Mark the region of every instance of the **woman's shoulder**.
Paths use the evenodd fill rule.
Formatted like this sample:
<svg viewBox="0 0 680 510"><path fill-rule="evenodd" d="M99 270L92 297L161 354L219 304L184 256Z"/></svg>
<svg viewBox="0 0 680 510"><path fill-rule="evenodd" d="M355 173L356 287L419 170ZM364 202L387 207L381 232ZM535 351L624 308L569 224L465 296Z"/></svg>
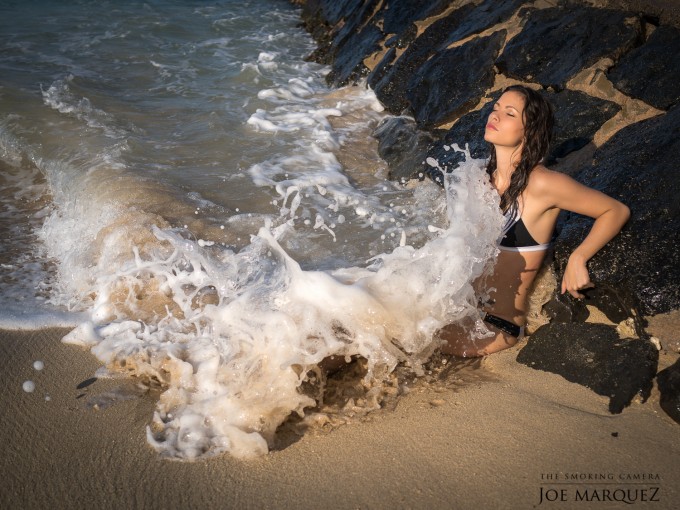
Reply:
<svg viewBox="0 0 680 510"><path fill-rule="evenodd" d="M529 177L528 186L527 186L530 192L544 193L547 191L553 190L556 186L563 185L573 180L570 177L560 172L552 170L544 166L539 164L532 171Z"/></svg>
<svg viewBox="0 0 680 510"><path fill-rule="evenodd" d="M534 203L541 204L541 208L549 209L556 206L563 201L565 193L569 194L574 192L574 185L578 185L572 178L558 171L551 170L542 165L538 165L530 174L526 190L527 197Z"/></svg>

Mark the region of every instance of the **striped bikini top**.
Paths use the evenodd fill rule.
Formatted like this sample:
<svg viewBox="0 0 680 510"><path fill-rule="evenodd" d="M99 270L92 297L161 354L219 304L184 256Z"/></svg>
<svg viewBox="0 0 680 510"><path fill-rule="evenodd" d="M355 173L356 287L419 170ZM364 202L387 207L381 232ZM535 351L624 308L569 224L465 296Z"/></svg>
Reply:
<svg viewBox="0 0 680 510"><path fill-rule="evenodd" d="M523 252L547 250L551 246L551 242L541 244L536 241L528 231L521 217L521 213L517 203L516 203L505 212L505 222L501 238L498 246L500 250L505 251Z"/></svg>

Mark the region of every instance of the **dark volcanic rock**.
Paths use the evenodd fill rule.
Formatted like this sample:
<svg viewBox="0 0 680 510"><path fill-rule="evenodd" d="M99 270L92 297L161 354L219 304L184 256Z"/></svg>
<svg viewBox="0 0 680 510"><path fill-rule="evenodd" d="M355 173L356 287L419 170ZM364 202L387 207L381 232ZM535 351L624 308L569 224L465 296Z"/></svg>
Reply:
<svg viewBox="0 0 680 510"><path fill-rule="evenodd" d="M646 340L636 339L619 339L615 328L601 324L581 323L553 323L542 327L530 337L526 345L517 356L517 361L530 367L558 374L570 381L586 386L599 394L610 398L609 409L610 413L620 413L638 393L645 400L649 397L658 363L658 352L655 346Z"/></svg>
<svg viewBox="0 0 680 510"><path fill-rule="evenodd" d="M474 4L467 4L442 19L435 22L419 37L410 45L394 64L386 65L387 54L378 66L382 69L380 79L370 74L368 80L378 98L388 111L396 115L402 114L408 105L405 95L406 89L414 74L431 56L435 54L451 31L463 23L475 8Z"/></svg>
<svg viewBox="0 0 680 510"><path fill-rule="evenodd" d="M348 51L352 48L344 48L356 33L360 32L370 19L374 11L379 4L379 0L347 0L342 15L343 22L333 38L333 54L340 50Z"/></svg>
<svg viewBox="0 0 680 510"><path fill-rule="evenodd" d="M339 38L338 34L331 31L343 18L347 18L360 11L364 0L306 0L302 12L302 17L306 28L317 42L318 47L307 59L324 64L332 64L337 49L337 42L333 45L334 40ZM353 26L354 30L359 26Z"/></svg>
<svg viewBox="0 0 680 510"><path fill-rule="evenodd" d="M671 418L680 424L680 359L671 366L658 373L657 377L657 381L660 393L660 404L662 408Z"/></svg>
<svg viewBox="0 0 680 510"><path fill-rule="evenodd" d="M522 4L524 0L512 0L501 2L494 0L486 0L478 6L470 3L464 5L430 25L408 48L392 66L383 65L383 71L381 77L369 76L369 83L387 110L396 115L403 113L409 104L405 94L413 76L432 56L445 50L450 44L483 31L499 23L506 21ZM476 59L467 63L470 69L478 66Z"/></svg>
<svg viewBox="0 0 680 510"><path fill-rule="evenodd" d="M367 81L370 88L374 90L376 85L380 83L392 69L392 65L397 55L397 50L392 46L385 54L379 63L374 68L369 75ZM387 110L394 113L391 109L387 108Z"/></svg>
<svg viewBox="0 0 680 510"><path fill-rule="evenodd" d="M497 65L501 72L516 79L532 81L561 90L570 78L583 69L589 67L605 56L617 60L620 56L640 42L642 32L641 23L638 17L622 11L584 7L558 7L531 11L523 31L511 40L498 60Z"/></svg>
<svg viewBox="0 0 680 510"><path fill-rule="evenodd" d="M620 111L620 106L615 103L599 99L578 91L564 90L556 94L546 93L545 95L555 108L556 123L553 142L550 149L549 155L546 159L546 164L551 165L558 159L564 157L571 152L581 149L592 141L595 134L604 123Z"/></svg>
<svg viewBox="0 0 680 510"><path fill-rule="evenodd" d="M633 50L625 56L607 73L609 78L618 89L630 96L640 99L653 106L660 109L667 109L676 104L680 99L680 29L662 26L654 31L645 44Z"/></svg>
<svg viewBox="0 0 680 510"><path fill-rule="evenodd" d="M437 14L447 7L448 0L417 0L406 2L395 0L385 0L381 2L374 0L366 0L362 2L345 1L344 23L334 36L327 52L333 69L327 78L329 83L339 86L356 81L370 72L363 64L363 60L370 55L381 50L381 43L387 34L398 34L397 43L403 45L416 36L413 22ZM321 17L328 16L334 20L338 20L338 11L325 4L314 11Z"/></svg>
<svg viewBox="0 0 680 510"><path fill-rule="evenodd" d="M423 20L427 18L441 13L450 4L450 0L411 0L407 1L399 0L385 0L380 10L376 15L376 18L383 21L383 31L387 34L400 34L410 26L415 20Z"/></svg>
<svg viewBox="0 0 680 510"><path fill-rule="evenodd" d="M379 4L379 0L366 0L362 2L350 2L344 22L332 39L332 43L328 52L331 58L332 69L327 78L328 83L337 86L345 85L351 80L355 81L368 74L368 70L363 64L363 59L367 56L380 49L380 42L384 37L381 29L368 22Z"/></svg>
<svg viewBox="0 0 680 510"><path fill-rule="evenodd" d="M506 32L503 30L486 37L474 39L464 45L440 52L420 68L409 85L407 95L414 117L420 126L431 128L455 119L477 104L483 96L486 90L493 85L495 76L493 63L504 41Z"/></svg>
<svg viewBox="0 0 680 510"><path fill-rule="evenodd" d="M331 26L337 24L341 19L361 6L365 0L306 0L303 7L302 14L302 18L313 18L321 21Z"/></svg>
<svg viewBox="0 0 680 510"><path fill-rule="evenodd" d="M448 35L443 39L443 43L439 49L443 49L449 45L472 35L480 33L495 25L502 23L508 20L512 14L519 9L527 0L506 0L502 2L498 2L498 0L485 0L470 12L465 18L462 24L457 23L454 29L448 31ZM525 12L529 10L528 7Z"/></svg>
<svg viewBox="0 0 680 510"><path fill-rule="evenodd" d="M412 119L404 117L391 117L382 122L374 131L373 136L378 139L379 143L378 151L380 155L389 165L389 178L393 180L405 181L418 176L423 172L423 163L427 156L427 147L434 139L429 133L418 130L415 123Z"/></svg>
<svg viewBox="0 0 680 510"><path fill-rule="evenodd" d="M337 50L332 66L332 70L327 76L328 83L338 86L343 86L350 82L356 82L361 78L369 74L369 70L363 63L364 58L369 55L380 50L380 42L384 37L379 28L369 24L364 27L360 32L350 34L348 38Z"/></svg>
<svg viewBox="0 0 680 510"><path fill-rule="evenodd" d="M563 294L557 293L552 300L543 306L543 312L554 322L585 322L590 316L589 306L593 306L601 312L612 322L616 324L631 318L637 335L643 338L647 336L641 318L636 315L631 317L630 310L636 307L627 300L627 295L622 295L618 288L604 284L599 284L594 288L587 289L580 291L584 295L584 299L574 299L567 293Z"/></svg>
<svg viewBox="0 0 680 510"><path fill-rule="evenodd" d="M680 153L680 106L676 106L666 114L637 123L621 130L599 149L595 152L593 164L577 173L576 179L589 186L604 192L625 203L631 210L631 218L620 234L606 245L589 263L590 276L595 283L602 282L619 288L629 301L635 303L643 315L653 315L680 308L680 226L680 177L677 160ZM561 275L569 255L584 238L592 223L591 219L571 214L564 225L555 245L555 260Z"/></svg>
<svg viewBox="0 0 680 510"><path fill-rule="evenodd" d="M402 49L407 47L416 39L417 35L417 28L414 24L410 24L407 28L397 35L392 36L385 40L385 47L390 48L397 48ZM391 62L393 59L388 60Z"/></svg>

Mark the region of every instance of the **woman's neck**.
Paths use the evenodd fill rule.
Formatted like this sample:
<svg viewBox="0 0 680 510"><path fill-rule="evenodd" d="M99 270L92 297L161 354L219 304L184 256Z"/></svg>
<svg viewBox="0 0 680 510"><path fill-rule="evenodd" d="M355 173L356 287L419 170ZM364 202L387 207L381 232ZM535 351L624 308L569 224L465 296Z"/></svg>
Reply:
<svg viewBox="0 0 680 510"><path fill-rule="evenodd" d="M496 146L496 171L494 180L494 184L501 195L505 189L509 186L512 175L520 159L521 153L517 147Z"/></svg>

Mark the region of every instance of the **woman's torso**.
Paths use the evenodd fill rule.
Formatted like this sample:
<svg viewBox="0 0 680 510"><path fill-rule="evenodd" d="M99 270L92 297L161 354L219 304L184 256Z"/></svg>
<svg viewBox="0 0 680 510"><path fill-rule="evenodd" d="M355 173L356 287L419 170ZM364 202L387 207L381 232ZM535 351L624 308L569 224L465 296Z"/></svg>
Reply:
<svg viewBox="0 0 680 510"><path fill-rule="evenodd" d="M509 214L510 229L506 224L505 235L508 230L513 242L502 243L510 246L499 246L500 250L493 273L482 282L483 288L478 289L482 295L488 296L483 305L483 310L522 326L526 319L528 296L536 276L549 249L558 215L560 210L544 200L542 194L537 192L540 187L535 181L550 179L550 171L542 167L537 167L532 173L529 183L516 204L518 215ZM518 225L524 231L515 236Z"/></svg>

